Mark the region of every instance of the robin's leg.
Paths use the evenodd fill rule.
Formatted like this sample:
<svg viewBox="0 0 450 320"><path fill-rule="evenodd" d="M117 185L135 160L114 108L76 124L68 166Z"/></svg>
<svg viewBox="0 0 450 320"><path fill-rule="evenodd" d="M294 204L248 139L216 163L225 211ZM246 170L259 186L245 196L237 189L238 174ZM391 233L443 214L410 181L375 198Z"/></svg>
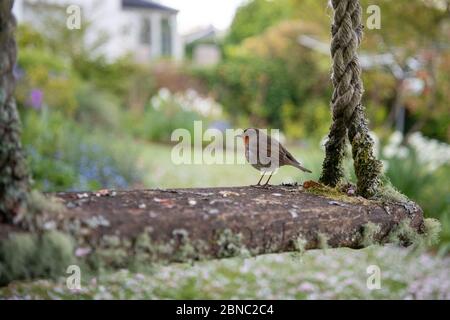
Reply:
<svg viewBox="0 0 450 320"><path fill-rule="evenodd" d="M261 177L258 182L255 186L260 186L260 184L263 178L264 174L261 174Z"/></svg>
<svg viewBox="0 0 450 320"><path fill-rule="evenodd" d="M273 175L274 172L272 172L269 177L268 179L264 185L264 186L268 186L270 180Z"/></svg>

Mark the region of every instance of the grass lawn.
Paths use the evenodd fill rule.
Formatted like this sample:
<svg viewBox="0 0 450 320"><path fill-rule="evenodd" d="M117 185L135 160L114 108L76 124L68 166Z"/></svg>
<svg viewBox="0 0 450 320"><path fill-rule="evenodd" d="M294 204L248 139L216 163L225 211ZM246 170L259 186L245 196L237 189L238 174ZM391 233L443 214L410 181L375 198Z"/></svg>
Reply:
<svg viewBox="0 0 450 320"><path fill-rule="evenodd" d="M248 164L241 164L225 165L221 164L203 165L190 164L176 165L171 159L171 155L172 147L168 145L148 144L142 143L139 147L140 152L139 165L146 174L144 178L144 183L145 187L174 188L236 186L256 184L260 177L259 172ZM297 182L300 183L306 180L314 179L318 179L321 169L321 164L323 156L321 151L318 146L315 149L311 148L308 149L296 147L289 147L289 149L294 156L309 169L313 171L313 174L304 173L293 167L283 167L272 177L271 184L276 184ZM243 150L237 154L241 163L244 155Z"/></svg>
<svg viewBox="0 0 450 320"><path fill-rule="evenodd" d="M415 253L410 250L393 247L372 247L362 250L353 250L347 249L310 251L301 256L294 254L282 254L261 256L256 258L236 258L197 263L193 265L185 264L174 264L167 266L155 266L152 271L144 273L134 273L124 270L114 273L105 273L95 277L84 275L82 289L76 293L67 289L64 278L57 281L40 280L29 283L16 283L0 290L0 297L11 299L240 299L450 299L450 258L438 258L427 253ZM367 268L371 265L376 265L381 269L380 289L369 290L367 286L368 273Z"/></svg>

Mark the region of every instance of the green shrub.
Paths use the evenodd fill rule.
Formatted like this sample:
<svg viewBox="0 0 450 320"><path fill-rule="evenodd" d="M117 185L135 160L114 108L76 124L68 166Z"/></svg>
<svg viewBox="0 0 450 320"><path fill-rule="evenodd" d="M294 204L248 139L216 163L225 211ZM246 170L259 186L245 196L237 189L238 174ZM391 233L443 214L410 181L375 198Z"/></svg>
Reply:
<svg viewBox="0 0 450 320"><path fill-rule="evenodd" d="M323 135L330 123L329 108L329 59L299 45L299 35L314 35L318 32L316 24L293 20L280 22L261 33L248 38L237 46L225 46L227 54L223 62L211 69L194 70L194 74L205 82L213 92L230 117L241 126L250 126L270 127L282 129L289 137L298 138L305 138L314 135L318 137Z"/></svg>
<svg viewBox="0 0 450 320"><path fill-rule="evenodd" d="M19 73L19 81L17 82L16 97L19 105L32 107L38 109L45 105L62 113L68 116L73 116L78 106L76 98L76 94L79 84L79 78L72 68L70 62L53 53L47 47L39 47L32 45L24 45L19 51L18 59ZM41 101L34 101L32 93L38 91Z"/></svg>
<svg viewBox="0 0 450 320"><path fill-rule="evenodd" d="M289 80L284 75L285 71L282 61L263 59L255 57L239 57L222 63L214 70L210 70L198 71L198 75L204 79L215 93L217 99L224 107L227 113L235 120L239 117L250 118L253 123L257 123L264 126L270 123L273 127L281 128L281 118L279 110L283 104L290 101Z"/></svg>
<svg viewBox="0 0 450 320"><path fill-rule="evenodd" d="M331 120L329 104L324 101L318 100L312 100L300 108L291 103L286 104L282 106L282 119L284 126L284 131L287 136L297 139L306 137L310 139L313 138L319 138L325 136L328 132Z"/></svg>
<svg viewBox="0 0 450 320"><path fill-rule="evenodd" d="M84 124L92 127L101 128L114 131L118 129L121 123L122 111L121 111L118 99L113 95L102 90L97 89L90 84L86 84L77 91L76 97L79 106L75 115L75 119Z"/></svg>
<svg viewBox="0 0 450 320"><path fill-rule="evenodd" d="M105 187L125 188L132 184L139 182L139 174L135 168L136 158L128 142L120 143L114 135L105 132L117 132L122 123L123 116L120 106L131 86L130 76L138 67L125 58L112 63L99 56L90 55L83 50L71 53L48 34L41 34L26 26L20 26L18 33L19 52L17 73L18 77L16 96L23 121L23 142L28 155L31 168L36 187L45 191L82 190L90 190ZM71 45L76 44L77 39L69 39Z"/></svg>
<svg viewBox="0 0 450 320"><path fill-rule="evenodd" d="M263 0L254 0L252 1L248 1L239 7L236 12L226 39L227 43L235 44L239 43L246 38L262 33L267 28L284 19L292 17L292 2L288 0L269 1Z"/></svg>
<svg viewBox="0 0 450 320"><path fill-rule="evenodd" d="M97 130L88 129L56 112L28 110L22 110L22 116L24 128L22 136L35 183L35 187L44 191L93 190L103 187L114 188L126 188L131 185L139 182L140 175L136 165L136 156L134 150L127 141L118 142L117 138Z"/></svg>
<svg viewBox="0 0 450 320"><path fill-rule="evenodd" d="M199 115L193 112L186 112L178 109L176 105L171 104L166 106L165 110L160 111L150 107L146 110L139 130L139 135L149 141L170 142L171 140L171 135L174 130L181 128L187 129L193 135L193 129L194 121L202 120Z"/></svg>
<svg viewBox="0 0 450 320"><path fill-rule="evenodd" d="M144 115L133 113L126 115L126 122L125 126L138 137L149 141L170 142L172 133L177 129L187 129L191 134L193 138L194 121L203 121L203 130L206 130L209 122L220 117L223 108L212 99L202 97L192 90L187 92L173 94L168 89L162 88L150 101L144 111Z"/></svg>

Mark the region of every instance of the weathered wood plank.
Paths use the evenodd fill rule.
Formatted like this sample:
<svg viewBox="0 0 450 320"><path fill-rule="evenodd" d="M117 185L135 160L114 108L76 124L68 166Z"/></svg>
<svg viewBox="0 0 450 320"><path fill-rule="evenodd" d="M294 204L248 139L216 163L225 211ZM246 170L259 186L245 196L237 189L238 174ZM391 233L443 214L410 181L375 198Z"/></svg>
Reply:
<svg viewBox="0 0 450 320"><path fill-rule="evenodd" d="M166 246L167 252L159 252L160 258L175 262L181 258L173 252L187 245L194 250L191 254L193 259L201 257L219 258L238 254L238 250L245 248L252 255L296 250L297 240L303 240L304 249L313 249L322 247L325 239L328 247L339 247L360 248L364 246L363 240L365 227L370 222L380 227L373 235L374 240L382 243L388 240L388 235L401 221L408 220L413 229L420 230L423 223L423 212L417 207L408 208L400 204L382 204L355 197L339 201L306 192L300 187L288 186L275 186L264 189L252 187L157 190L122 191L103 196L87 193L80 199L79 193L62 193L55 195L62 199L69 208L68 219L81 221L81 232L91 245L101 243L105 237L114 237L134 242L137 236L147 234L152 244L162 248Z"/></svg>

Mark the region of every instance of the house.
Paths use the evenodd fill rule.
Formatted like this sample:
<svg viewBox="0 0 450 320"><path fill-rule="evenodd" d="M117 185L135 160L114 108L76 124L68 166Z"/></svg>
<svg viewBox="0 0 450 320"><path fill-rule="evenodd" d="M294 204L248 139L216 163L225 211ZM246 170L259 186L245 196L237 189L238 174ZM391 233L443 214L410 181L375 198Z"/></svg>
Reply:
<svg viewBox="0 0 450 320"><path fill-rule="evenodd" d="M191 58L193 63L200 66L211 66L216 64L220 62L222 58L221 50L218 44L218 39L222 36L221 32L211 25L204 28L198 28L184 35L183 36L183 42L185 45L186 55Z"/></svg>
<svg viewBox="0 0 450 320"><path fill-rule="evenodd" d="M105 36L107 40L101 51L104 55L113 60L130 53L138 63L146 63L162 57L166 57L178 60L182 59L184 50L181 38L178 33L177 24L177 18L178 10L166 6L157 2L141 0L16 0L13 10L19 23L29 23L43 32L48 32L48 28L42 28L46 14L58 20L61 16L61 28L67 28L66 21L70 14L66 11L69 6L76 5L81 8L81 29L84 23L89 22L90 26L86 35L86 41L93 44L100 35Z"/></svg>

